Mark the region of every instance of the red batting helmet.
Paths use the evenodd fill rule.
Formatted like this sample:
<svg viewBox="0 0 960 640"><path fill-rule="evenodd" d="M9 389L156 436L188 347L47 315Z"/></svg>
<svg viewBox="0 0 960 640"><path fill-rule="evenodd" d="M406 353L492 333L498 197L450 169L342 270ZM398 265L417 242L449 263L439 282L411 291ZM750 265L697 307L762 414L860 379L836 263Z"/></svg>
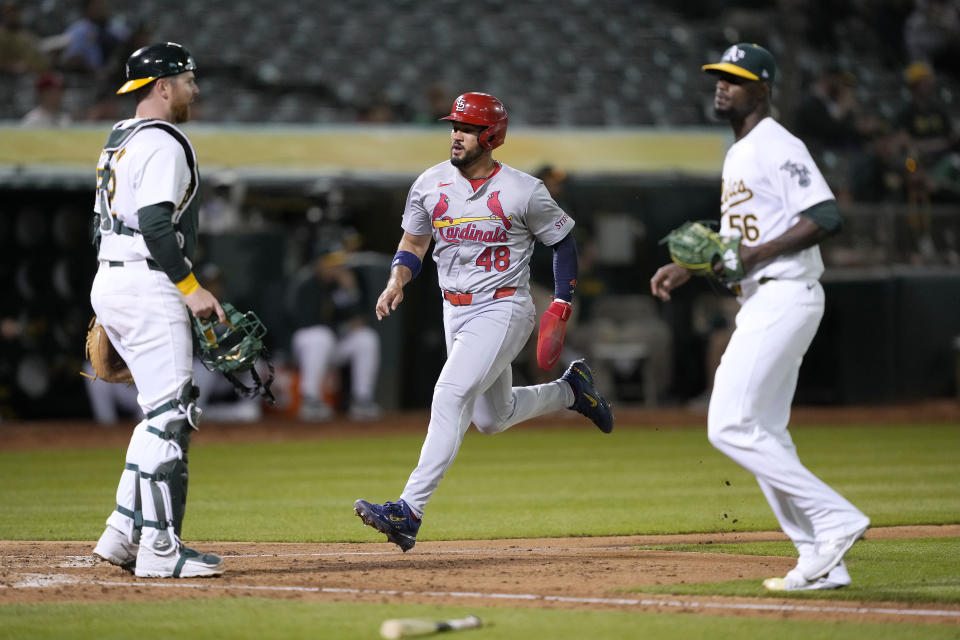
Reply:
<svg viewBox="0 0 960 640"><path fill-rule="evenodd" d="M485 127L478 137L479 144L485 149L492 150L502 145L505 140L508 122L506 110L503 104L495 97L486 93L470 92L461 95L454 101L449 115L441 119L483 126Z"/></svg>

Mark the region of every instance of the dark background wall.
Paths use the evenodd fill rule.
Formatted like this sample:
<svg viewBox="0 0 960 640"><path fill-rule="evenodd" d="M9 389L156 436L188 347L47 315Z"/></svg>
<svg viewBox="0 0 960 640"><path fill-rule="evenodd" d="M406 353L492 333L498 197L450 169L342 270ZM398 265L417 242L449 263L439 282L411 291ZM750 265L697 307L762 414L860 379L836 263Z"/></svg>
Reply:
<svg viewBox="0 0 960 640"><path fill-rule="evenodd" d="M46 186L0 189L0 315L4 329L0 343L0 414L4 419L90 416L80 371L83 361L82 339L91 313L87 296L97 263L88 239L90 189ZM886 403L955 394L953 338L960 333L960 270L874 264L868 268L829 267L824 279L827 299L826 314L801 371L797 402L817 404ZM408 179L342 185L342 218L356 227L363 239L357 268L366 288L371 321L383 338L384 354L378 399L388 408L426 407L444 357L441 309L435 270L429 265L408 289L400 313L379 324L372 317L373 304L386 279L389 261L400 235L399 220ZM570 176L566 205L577 221L580 246L602 235L606 219L632 221L630 263L597 264L592 278L605 284L607 294L647 294L649 277L668 257L658 240L683 220L711 217L716 209L716 185L708 179ZM248 201L257 204L260 220L250 231L203 236L203 259L218 263L225 272L227 299L257 312L268 325L270 348L282 362L287 353L289 332L281 312L284 283L303 260L305 239L316 225L303 215L309 203L303 184L249 184ZM727 295L696 279L668 304L656 304L657 313L671 328L673 369L665 403L682 403L702 393L706 382L703 364L706 345L692 319L697 297ZM533 260L534 279L551 282L548 252ZM852 238L840 238L824 245L825 256Z"/></svg>

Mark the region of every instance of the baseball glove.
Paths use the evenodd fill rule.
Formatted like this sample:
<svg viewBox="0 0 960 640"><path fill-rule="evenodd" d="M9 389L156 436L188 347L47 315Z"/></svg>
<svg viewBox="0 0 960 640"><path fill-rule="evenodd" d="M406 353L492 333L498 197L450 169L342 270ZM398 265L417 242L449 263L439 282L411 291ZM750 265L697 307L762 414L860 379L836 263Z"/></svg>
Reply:
<svg viewBox="0 0 960 640"><path fill-rule="evenodd" d="M100 379L112 383L120 382L130 384L135 381L127 365L111 343L105 329L96 320L96 315L90 321L85 343L85 354L91 363L95 374L93 380Z"/></svg>
<svg viewBox="0 0 960 640"><path fill-rule="evenodd" d="M727 283L734 283L742 279L745 274L739 251L741 238L737 236L724 237L720 235L702 223L688 221L668 234L659 244L667 244L673 262L688 269L696 275L709 277Z"/></svg>

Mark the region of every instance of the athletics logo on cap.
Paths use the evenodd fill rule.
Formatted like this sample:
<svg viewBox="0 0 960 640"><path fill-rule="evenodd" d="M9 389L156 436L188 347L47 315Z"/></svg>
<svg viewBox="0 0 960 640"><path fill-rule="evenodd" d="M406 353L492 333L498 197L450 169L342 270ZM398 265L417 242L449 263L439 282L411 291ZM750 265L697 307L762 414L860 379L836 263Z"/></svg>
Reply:
<svg viewBox="0 0 960 640"><path fill-rule="evenodd" d="M703 65L702 70L715 75L726 74L732 75L755 81L768 82L773 82L776 70L776 66L772 54L767 50L759 45L748 43L738 43L728 48L723 54L720 62Z"/></svg>

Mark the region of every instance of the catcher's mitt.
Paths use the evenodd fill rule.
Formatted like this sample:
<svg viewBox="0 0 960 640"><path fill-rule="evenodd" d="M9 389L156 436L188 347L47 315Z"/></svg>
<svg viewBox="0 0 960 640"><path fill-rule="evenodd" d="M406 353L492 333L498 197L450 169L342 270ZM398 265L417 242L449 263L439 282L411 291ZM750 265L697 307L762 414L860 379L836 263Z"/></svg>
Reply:
<svg viewBox="0 0 960 640"><path fill-rule="evenodd" d="M100 379L112 383L120 382L130 384L135 381L127 365L111 343L105 329L96 320L96 315L90 321L85 343L85 354L91 363L95 374L93 380Z"/></svg>
<svg viewBox="0 0 960 640"><path fill-rule="evenodd" d="M743 278L745 274L739 251L741 236L723 237L702 223L688 221L668 234L660 243L668 245L671 258L675 263L686 268L697 275L713 278L726 283L734 283Z"/></svg>

